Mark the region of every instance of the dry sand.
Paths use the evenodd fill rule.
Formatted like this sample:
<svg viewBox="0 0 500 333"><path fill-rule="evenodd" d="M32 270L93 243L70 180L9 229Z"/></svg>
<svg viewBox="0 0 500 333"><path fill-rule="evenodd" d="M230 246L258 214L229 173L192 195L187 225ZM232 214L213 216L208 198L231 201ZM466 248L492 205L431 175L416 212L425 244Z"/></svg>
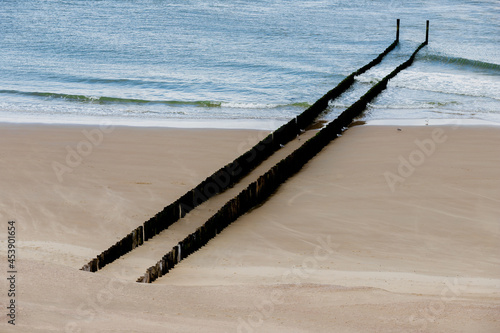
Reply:
<svg viewBox="0 0 500 333"><path fill-rule="evenodd" d="M500 330L500 127L486 126L419 126L356 126L328 146L297 175L285 183L266 203L244 216L154 284L137 284L124 275L82 272L78 268L256 142L266 132L238 130L199 130L116 127L0 124L0 221L0 250L2 290L0 305L7 313L7 221L17 221L16 327L9 325L5 314L0 324L0 332L399 332L403 331L458 332L496 332Z"/></svg>

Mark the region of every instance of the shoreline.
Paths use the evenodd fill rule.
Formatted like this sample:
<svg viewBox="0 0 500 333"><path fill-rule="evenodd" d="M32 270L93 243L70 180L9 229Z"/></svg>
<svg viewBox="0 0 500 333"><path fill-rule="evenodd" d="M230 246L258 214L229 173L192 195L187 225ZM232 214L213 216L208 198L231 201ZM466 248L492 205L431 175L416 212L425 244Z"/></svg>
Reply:
<svg viewBox="0 0 500 333"><path fill-rule="evenodd" d="M273 130L288 122L284 120L264 119L174 119L150 120L142 120L138 119L132 120L124 120L118 119L111 121L108 119L100 120L96 119L80 120L71 121L66 119L60 121L48 120L16 120L0 119L0 124L37 125L85 126L98 126L102 124L107 125L125 127L152 128L167 128L190 129L230 129L253 130Z"/></svg>
<svg viewBox="0 0 500 333"><path fill-rule="evenodd" d="M65 120L58 121L48 120L12 120L0 119L0 125L4 126L9 125L48 126L52 125L63 126L80 126L89 127L102 125L106 126L167 129L169 128L182 129L210 129L249 130L267 130L272 131L284 124L289 120L261 119L219 119L215 120L207 119L173 119L157 121L152 120L126 121L119 120L111 122L108 120L69 121ZM379 119L355 120L352 126L364 125L373 126L425 126L429 125L438 126L445 126L450 125L459 126L500 126L500 122L478 119L468 119L452 118L448 119L432 118L392 118L390 119ZM318 122L327 123L331 121L319 119Z"/></svg>
<svg viewBox="0 0 500 333"><path fill-rule="evenodd" d="M499 122L477 119L462 119L458 118L454 119L424 118L418 119L406 119L403 118L399 119L379 119L367 120L364 125L375 126L500 126Z"/></svg>

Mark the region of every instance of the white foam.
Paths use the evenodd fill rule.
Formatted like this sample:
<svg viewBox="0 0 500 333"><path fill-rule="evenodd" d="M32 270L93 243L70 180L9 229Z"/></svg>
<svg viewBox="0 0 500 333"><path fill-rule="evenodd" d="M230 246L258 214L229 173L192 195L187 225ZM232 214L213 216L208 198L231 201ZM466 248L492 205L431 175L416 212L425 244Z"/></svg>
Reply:
<svg viewBox="0 0 500 333"><path fill-rule="evenodd" d="M429 125L434 126L453 125L455 126L460 125L481 125L496 126L500 126L500 122L496 122L478 119L378 119L374 120L367 120L365 125L384 126L388 125L395 126L424 126Z"/></svg>
<svg viewBox="0 0 500 333"><path fill-rule="evenodd" d="M51 124L74 125L95 125L105 123L109 125L143 127L155 127L197 129L244 129L267 130L275 130L285 123L285 121L270 119L136 119L138 118L131 119L115 118L115 119L91 117L79 118L62 118L58 119L54 117L52 119L41 117L18 118L1 116L0 122L4 123L31 124Z"/></svg>

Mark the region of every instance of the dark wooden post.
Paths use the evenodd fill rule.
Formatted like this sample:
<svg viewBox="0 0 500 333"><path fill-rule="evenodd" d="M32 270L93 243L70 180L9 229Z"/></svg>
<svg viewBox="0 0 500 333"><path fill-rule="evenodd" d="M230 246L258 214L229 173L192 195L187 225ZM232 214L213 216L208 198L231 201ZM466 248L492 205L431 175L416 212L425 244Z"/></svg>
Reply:
<svg viewBox="0 0 500 333"><path fill-rule="evenodd" d="M396 37L396 41L399 42L399 38L400 24L400 19L397 19L397 26Z"/></svg>
<svg viewBox="0 0 500 333"><path fill-rule="evenodd" d="M426 37L425 44L428 44L429 32L429 20L427 20L426 23Z"/></svg>

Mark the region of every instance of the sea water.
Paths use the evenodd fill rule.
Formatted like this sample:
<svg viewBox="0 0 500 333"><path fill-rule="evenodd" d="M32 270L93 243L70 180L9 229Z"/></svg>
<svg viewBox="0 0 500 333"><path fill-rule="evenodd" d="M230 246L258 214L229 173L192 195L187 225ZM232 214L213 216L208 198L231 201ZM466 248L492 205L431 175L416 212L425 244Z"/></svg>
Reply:
<svg viewBox="0 0 500 333"><path fill-rule="evenodd" d="M500 122L500 3L495 0L468 1L458 0L379 1L375 0L255 0L251 1L165 0L1 0L0 5L0 121L84 123L110 122L118 124L168 126L173 125L275 127L299 114L348 75L370 61L392 43L396 34L396 19L401 19L400 44L381 64L357 78L354 87L330 104L322 118L330 121L398 65L406 60L418 45L425 40L425 22L430 21L429 45L420 51L413 65L390 81L387 89L369 105L362 119L439 118L477 119Z"/></svg>

